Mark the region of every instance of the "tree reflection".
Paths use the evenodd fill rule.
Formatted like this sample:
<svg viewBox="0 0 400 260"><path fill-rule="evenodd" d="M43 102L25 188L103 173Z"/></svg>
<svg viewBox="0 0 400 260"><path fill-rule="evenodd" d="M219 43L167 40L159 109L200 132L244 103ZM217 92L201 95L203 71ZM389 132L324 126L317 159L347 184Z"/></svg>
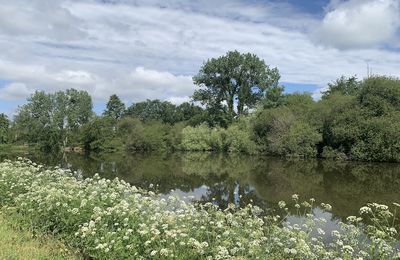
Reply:
<svg viewBox="0 0 400 260"><path fill-rule="evenodd" d="M282 200L286 201L290 207L292 193L300 194L301 199L307 199L314 198L318 201L333 205L333 215L336 219L356 214L359 208L369 202L376 202L390 205L391 203L400 201L400 168L398 164L345 162L322 160L293 160L271 157L215 154L209 153L138 154L120 154L104 155L99 157L74 154L67 154L60 156L41 155L36 153L28 156L34 161L51 165L56 165L74 170L81 170L86 177L98 173L107 178L113 178L117 177L139 187L148 188L150 184L156 185L159 192L165 194L170 194L171 190L180 190L184 194L198 193L197 199L201 202L212 202L226 208L230 202L240 206L251 203L256 204L264 208L272 207Z"/></svg>

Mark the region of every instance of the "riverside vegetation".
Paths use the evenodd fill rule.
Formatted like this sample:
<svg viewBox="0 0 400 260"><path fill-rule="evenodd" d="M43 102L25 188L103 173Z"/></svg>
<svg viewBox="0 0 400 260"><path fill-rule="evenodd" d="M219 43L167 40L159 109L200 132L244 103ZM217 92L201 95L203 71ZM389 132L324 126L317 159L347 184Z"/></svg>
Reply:
<svg viewBox="0 0 400 260"><path fill-rule="evenodd" d="M222 210L212 203L200 204L189 204L174 197L163 198L151 191L136 188L119 179L110 180L102 179L97 175L92 178L78 179L73 172L56 168L52 169L33 163L28 160L20 159L16 161L5 161L0 164L0 203L3 211L12 216L18 216L21 225L25 225L35 232L51 234L80 250L83 254L96 259L122 259L133 257L140 259L244 259L355 259L400 259L398 225L396 213L400 208L400 204L394 203L390 207L372 202L359 210L359 216L349 216L345 222L339 223L339 229L331 232L332 241L324 242L324 236L327 231L322 228L325 219L315 217L311 209L317 202L313 199L301 202L299 195L292 195L292 202L279 201L279 212L264 212L259 208L250 204L242 208L236 208L233 204ZM297 214L302 216L302 223L292 224L285 219L289 215L288 204L293 204ZM320 208L326 211L332 210L332 205L321 203Z"/></svg>
<svg viewBox="0 0 400 260"><path fill-rule="evenodd" d="M198 88L192 96L192 102L186 102L178 106L166 101L151 100L135 103L127 108L117 95L112 95L102 116L98 116L93 113L91 96L86 92L72 89L53 93L36 92L28 100L27 104L21 106L12 122L3 114L0 115L0 144L35 146L45 151L55 151L72 147L82 147L89 152L112 152L123 150L131 152L156 151L216 151L312 158L316 157L370 161L400 162L400 79L384 76L372 76L359 81L356 77L342 77L329 84L321 99L315 102L309 93L284 94L284 87L279 85L279 71L275 68L271 68L255 55L232 51L223 56L206 61L198 73L193 79Z"/></svg>

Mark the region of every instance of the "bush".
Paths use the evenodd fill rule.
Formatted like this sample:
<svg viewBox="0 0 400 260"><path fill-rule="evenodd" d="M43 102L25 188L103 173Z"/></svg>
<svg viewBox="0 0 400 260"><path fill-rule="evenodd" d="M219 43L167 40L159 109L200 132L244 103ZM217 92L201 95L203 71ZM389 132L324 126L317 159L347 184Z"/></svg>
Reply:
<svg viewBox="0 0 400 260"><path fill-rule="evenodd" d="M362 123L363 134L356 142L351 151L353 157L358 160L371 161L377 161L400 162L400 113L399 115L390 117L378 117L370 119Z"/></svg>
<svg viewBox="0 0 400 260"><path fill-rule="evenodd" d="M86 151L103 152L111 152L115 151L118 146L113 146L112 142L115 136L115 130L116 132L115 126L111 120L107 118L101 117L96 117L94 120L88 123L83 127L82 132L82 142L84 147Z"/></svg>
<svg viewBox="0 0 400 260"><path fill-rule="evenodd" d="M383 76L375 76L367 79L363 81L361 91L358 97L358 99L361 105L369 110L370 113L374 116L379 116L388 115L395 111L400 111L400 79Z"/></svg>
<svg viewBox="0 0 400 260"><path fill-rule="evenodd" d="M346 154L338 150L336 150L329 146L325 146L323 149L322 155L321 153L322 158L336 160L346 160L347 158Z"/></svg>
<svg viewBox="0 0 400 260"><path fill-rule="evenodd" d="M285 107L275 109L265 110L259 113L253 122L253 128L254 138L263 149L269 153L278 155L302 157L315 157L317 154L317 144L322 141L322 136L316 129L306 122L300 119L297 119L291 110Z"/></svg>
<svg viewBox="0 0 400 260"><path fill-rule="evenodd" d="M232 152L250 153L255 153L257 149L257 147L253 140L251 140L250 132L247 126L243 126L239 125L235 124L237 125L231 125L226 131L225 150Z"/></svg>
<svg viewBox="0 0 400 260"><path fill-rule="evenodd" d="M209 128L207 125L203 124L196 127L186 126L182 131L182 142L181 146L183 150L190 151L210 151L214 150L221 145L218 130Z"/></svg>
<svg viewBox="0 0 400 260"><path fill-rule="evenodd" d="M290 127L286 133L282 136L281 143L276 144L274 148L278 154L282 155L300 157L317 157L317 144L322 141L322 136L312 127L308 124L304 122L300 121L295 121Z"/></svg>
<svg viewBox="0 0 400 260"><path fill-rule="evenodd" d="M276 153L276 147L282 143L283 136L288 130L295 119L295 117L291 111L286 107L282 107L278 108L265 110L260 111L252 120L252 124L251 129L253 138L263 151L271 153Z"/></svg>

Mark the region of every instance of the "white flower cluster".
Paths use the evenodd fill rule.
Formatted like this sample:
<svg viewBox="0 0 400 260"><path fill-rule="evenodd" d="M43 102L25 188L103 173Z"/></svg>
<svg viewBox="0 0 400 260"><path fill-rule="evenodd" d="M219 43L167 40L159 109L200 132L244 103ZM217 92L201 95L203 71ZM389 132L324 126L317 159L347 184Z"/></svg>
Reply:
<svg viewBox="0 0 400 260"><path fill-rule="evenodd" d="M80 249L93 259L354 259L391 259L400 253L396 245L397 227L393 226L383 228L384 221L389 222L394 217L384 205L374 204L360 210L363 215L371 214L370 219L377 227L369 225L364 233L363 225L359 224L362 219L357 217L348 217L348 224L341 223L341 228L332 232L333 242L329 244L324 243L325 232L320 224L324 223L325 219L317 219L312 213L312 204L316 199L311 199L307 202L299 202L299 195L292 196L297 212L304 211L304 223L292 225L288 223L282 224L286 216L273 215L263 215L261 209L251 204L241 209L230 204L226 210L222 210L212 203L207 203L199 205L186 203L174 197L162 198L153 192L139 189L119 179L111 180L102 179L96 175L92 178L78 181L69 170L55 169L50 170L26 160L22 159L16 162L6 161L0 164L0 205L30 223L32 229L56 234L70 245ZM282 201L278 203L279 208L289 214L286 202ZM333 210L329 204L322 204L323 210ZM364 239L366 233L371 239ZM320 235L310 235L314 232Z"/></svg>

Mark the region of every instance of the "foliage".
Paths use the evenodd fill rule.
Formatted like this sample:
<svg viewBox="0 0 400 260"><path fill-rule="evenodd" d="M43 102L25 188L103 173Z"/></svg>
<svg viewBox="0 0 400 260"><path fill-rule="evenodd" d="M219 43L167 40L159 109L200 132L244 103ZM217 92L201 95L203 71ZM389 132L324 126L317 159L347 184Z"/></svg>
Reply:
<svg viewBox="0 0 400 260"><path fill-rule="evenodd" d="M92 115L92 100L88 93L84 91L78 91L74 89L69 89L64 92L60 91L53 94L47 94L43 92L37 92L28 99L28 103L20 107L17 115L14 121L14 128L18 134L16 139L23 139L30 143L36 143L45 151L57 150L68 145L72 141L68 138L74 136L84 124L88 123Z"/></svg>
<svg viewBox="0 0 400 260"><path fill-rule="evenodd" d="M0 116L0 144L4 144L8 142L9 136L9 132L10 122L8 118L5 114L1 113Z"/></svg>
<svg viewBox="0 0 400 260"><path fill-rule="evenodd" d="M227 112L230 117L235 116L234 105L237 101L237 114L242 115L246 108L253 108L263 95L263 92L269 87L276 86L280 77L278 70L276 68L270 69L265 62L255 55L249 53L243 54L236 51L232 51L218 58L213 58L204 63L198 74L193 79L194 83L199 85L200 89L196 90L193 96L194 100L200 101L208 107L220 107L222 102L226 102L228 108Z"/></svg>
<svg viewBox="0 0 400 260"><path fill-rule="evenodd" d="M323 151L321 155L322 158L336 160L343 160L347 159L347 158L346 154L338 150L336 150L329 146L325 146L324 148L323 146Z"/></svg>
<svg viewBox="0 0 400 260"><path fill-rule="evenodd" d="M322 100L317 105L317 109L320 111L319 118L322 122L322 127L321 131L323 136L324 144L333 148L338 149L348 154L349 154L353 145L361 134L362 128L360 128L361 121L364 120L363 112L357 102L356 97L346 96L339 94L332 94L329 99Z"/></svg>
<svg viewBox="0 0 400 260"><path fill-rule="evenodd" d="M281 143L277 143L273 149L280 155L286 155L298 157L317 157L317 144L322 141L321 134L317 132L315 128L314 128L306 122L298 120L292 124L284 135Z"/></svg>
<svg viewBox="0 0 400 260"><path fill-rule="evenodd" d="M120 122L118 127L119 131L119 135L123 138L126 149L130 151L157 151L170 149L167 147L168 139L168 134L171 127L170 125L164 124L158 121L151 121L144 123L137 119L129 118L125 118Z"/></svg>
<svg viewBox="0 0 400 260"><path fill-rule="evenodd" d="M190 151L212 151L211 142L212 131L218 131L215 129L210 129L207 125L203 124L202 125L195 127L188 126L182 130L182 142L181 146L183 150Z"/></svg>
<svg viewBox="0 0 400 260"><path fill-rule="evenodd" d="M377 117L371 118L361 123L362 134L356 141L351 151L352 156L358 160L373 161L400 162L400 112L396 116L388 117Z"/></svg>
<svg viewBox="0 0 400 260"><path fill-rule="evenodd" d="M233 124L226 129L218 127L209 127L205 124L195 127L188 126L182 130L182 140L181 149L187 151L216 151L231 152L252 153L256 153L256 145L250 138L250 131L246 122L238 122Z"/></svg>
<svg viewBox="0 0 400 260"><path fill-rule="evenodd" d="M125 104L120 100L118 96L114 94L115 95L111 95L108 102L107 101L106 109L103 114L103 115L111 118L112 119L116 120L120 119L124 115L125 109Z"/></svg>
<svg viewBox="0 0 400 260"><path fill-rule="evenodd" d="M373 76L360 81L355 77L341 77L334 82L330 83L321 100L315 101L309 93L298 93L286 94L283 87L279 85L279 71L275 68L271 69L256 55L234 51L220 57L207 60L193 80L199 87L193 95L193 103L185 102L178 106L167 101L149 100L133 104L124 110L125 106L117 95L112 95L102 116L93 117L91 98L87 92L71 89L54 93L37 92L29 98L27 104L20 107L10 127L8 119L0 113L0 144L5 143L20 145L37 145L43 150L49 152L73 146L84 146L86 151L105 152L113 152L123 148L132 152L143 151L215 151L249 153L264 153L283 156L337 158L370 161L381 161L400 162L399 147L400 79L386 76ZM206 108L195 105L194 101L200 101Z"/></svg>
<svg viewBox="0 0 400 260"><path fill-rule="evenodd" d="M97 175L89 179L79 180L69 171L58 169L51 170L27 161L7 162L0 163L0 204L11 214L19 217L27 227L37 232L52 234L84 252L89 257L95 259L123 259L132 258L175 259L356 259L395 259L400 257L397 236L399 229L393 220L397 217L386 205L371 203L360 209L360 216L349 216L345 223L339 222L339 229L331 231L332 240L330 244L324 242L324 234L329 230L324 230L325 219L317 218L312 211L315 199L300 202L298 194L292 196L296 214L302 216L301 223L292 224L285 218L291 214L285 201L278 202L279 211L264 215L261 209L250 204L242 208L236 208L232 203L224 211L211 203L201 204L189 204L174 197L161 197L153 192L139 189L119 179L110 180L102 179ZM322 211L332 211L332 205L321 203L320 207ZM365 218L369 224L365 225L360 222ZM394 203L394 207L398 209L399 204Z"/></svg>
<svg viewBox="0 0 400 260"><path fill-rule="evenodd" d="M258 148L255 142L251 140L251 136L250 132L251 132L249 120L248 118L242 118L227 128L225 142L223 151L224 150L231 152L237 152L251 154L256 153Z"/></svg>
<svg viewBox="0 0 400 260"><path fill-rule="evenodd" d="M114 141L115 134L116 130L115 125L112 119L108 117L95 117L94 119L85 125L82 130L82 142L83 146L86 151L103 152L110 152L115 151L117 147L114 146L112 142Z"/></svg>
<svg viewBox="0 0 400 260"><path fill-rule="evenodd" d="M165 123L173 124L178 122L192 120L193 117L201 116L203 112L203 109L187 102L182 103L181 105L177 106L167 101L161 101L157 99L155 100L148 100L141 102L136 103L130 106L126 111L126 115L132 117L137 118L144 122L149 121L161 121ZM204 119L201 117L202 123Z"/></svg>
<svg viewBox="0 0 400 260"><path fill-rule="evenodd" d="M383 76L376 76L368 78L363 81L362 88L358 96L358 100L361 106L367 109L368 112L373 116L380 116L389 115L394 112L400 112L400 79Z"/></svg>
<svg viewBox="0 0 400 260"><path fill-rule="evenodd" d="M286 104L286 99L287 95L283 94L284 90L284 86L274 86L265 90L265 94L263 98L259 101L263 109L269 109L278 107Z"/></svg>
<svg viewBox="0 0 400 260"><path fill-rule="evenodd" d="M328 83L328 90L324 91L322 97L322 99L330 98L329 97L334 94L339 94L347 96L353 96L357 95L360 90L361 86L361 82L354 76L347 78L343 76L332 83Z"/></svg>

